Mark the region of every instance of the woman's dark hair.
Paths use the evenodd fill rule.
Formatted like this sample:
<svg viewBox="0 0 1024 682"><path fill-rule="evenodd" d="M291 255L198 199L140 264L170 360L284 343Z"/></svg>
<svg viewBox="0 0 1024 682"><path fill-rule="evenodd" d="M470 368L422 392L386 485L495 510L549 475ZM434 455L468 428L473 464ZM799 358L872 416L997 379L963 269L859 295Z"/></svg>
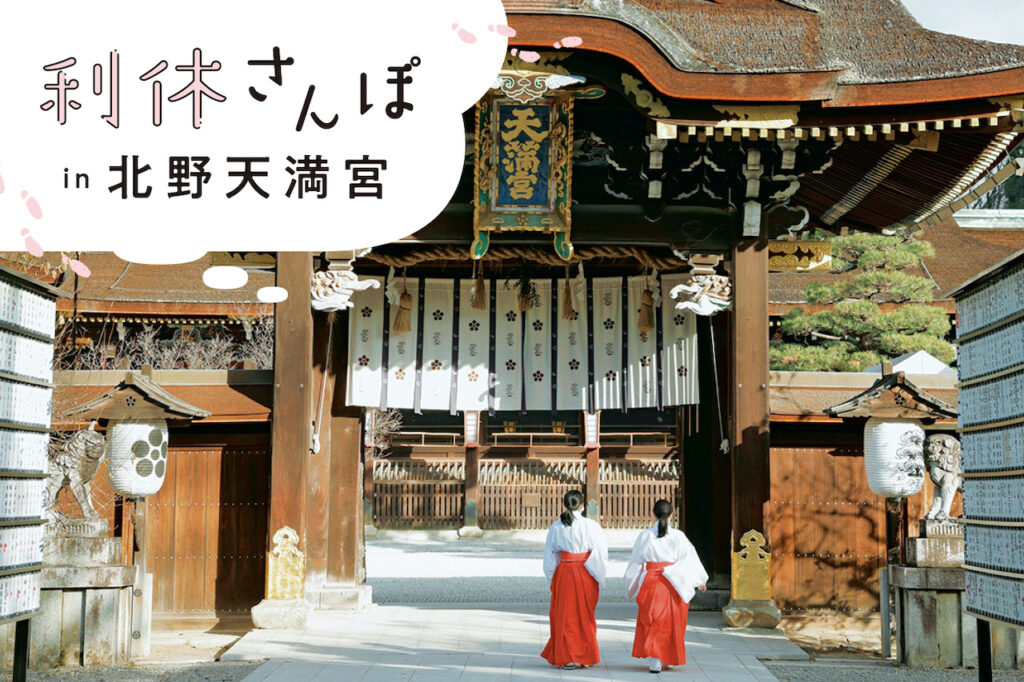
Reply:
<svg viewBox="0 0 1024 682"><path fill-rule="evenodd" d="M658 518L658 524L657 537L661 538L667 534L668 526L668 519L673 512L673 507L669 501L662 499L655 502L653 509L653 514Z"/></svg>
<svg viewBox="0 0 1024 682"><path fill-rule="evenodd" d="M584 498L582 492L575 490L571 490L566 493L563 498L563 503L566 509L560 516L562 523L567 526L572 526L574 518L573 512L582 505Z"/></svg>

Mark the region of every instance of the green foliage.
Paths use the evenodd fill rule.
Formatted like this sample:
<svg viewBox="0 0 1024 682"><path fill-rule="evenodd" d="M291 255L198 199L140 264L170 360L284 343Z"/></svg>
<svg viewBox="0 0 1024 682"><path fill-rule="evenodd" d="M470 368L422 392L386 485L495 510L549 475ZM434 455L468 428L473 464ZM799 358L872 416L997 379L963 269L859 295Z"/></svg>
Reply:
<svg viewBox="0 0 1024 682"><path fill-rule="evenodd" d="M951 324L948 316L942 309L932 306L916 304L906 304L887 314L880 316L877 321L879 330L883 332L905 334L925 334L942 339L951 331Z"/></svg>
<svg viewBox="0 0 1024 682"><path fill-rule="evenodd" d="M920 259L935 256L934 249L930 243L918 241L905 241L899 237L868 233L854 233L849 235L832 238L833 272L841 272L857 267L867 272L881 270L896 271L918 263Z"/></svg>
<svg viewBox="0 0 1024 682"><path fill-rule="evenodd" d="M887 333L879 337L880 351L889 358L920 350L924 350L945 364L952 364L956 358L956 351L952 344L944 339L927 334L909 334Z"/></svg>
<svg viewBox="0 0 1024 682"><path fill-rule="evenodd" d="M906 241L896 236L856 233L832 239L834 273L859 268L861 272L832 284L811 284L804 291L809 304L831 306L821 311L806 314L801 308L792 311L780 321L785 342L774 344L770 350L770 363L774 370L810 371L860 371L893 357L918 350L925 350L948 365L955 361L955 348L945 339L952 327L943 309L919 304L933 300L934 285L929 278L911 275L902 270L936 254L929 242ZM883 312L879 305L883 301L904 304L889 312Z"/></svg>
<svg viewBox="0 0 1024 682"><path fill-rule="evenodd" d="M879 353L871 351L858 351L853 344L842 342L835 342L827 345L806 346L799 344L781 344L770 347L769 352L770 364L774 370L791 371L817 371L860 372L883 361Z"/></svg>
<svg viewBox="0 0 1024 682"><path fill-rule="evenodd" d="M848 299L901 303L911 301L931 301L933 297L934 284L928 279L896 271L877 271L869 273L862 273L843 280L833 285L811 284L805 290L808 302L814 304L829 304Z"/></svg>

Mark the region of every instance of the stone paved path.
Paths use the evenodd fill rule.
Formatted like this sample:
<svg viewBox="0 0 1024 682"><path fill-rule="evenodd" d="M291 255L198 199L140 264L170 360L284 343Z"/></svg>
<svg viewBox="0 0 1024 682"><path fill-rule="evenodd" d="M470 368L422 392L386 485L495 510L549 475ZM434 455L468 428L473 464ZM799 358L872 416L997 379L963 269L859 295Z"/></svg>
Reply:
<svg viewBox="0 0 1024 682"><path fill-rule="evenodd" d="M357 614L316 614L307 631L253 631L222 656L223 661L269 660L244 679L248 682L297 682L303 680L433 680L502 681L527 680L653 680L644 663L630 656L636 607L622 603L598 606L599 641L603 659L600 665L582 671L565 671L549 666L539 655L549 633L545 605L416 605L379 605ZM687 636L688 665L662 674L661 680L775 680L758 658L806 660L808 655L790 642L781 631L727 630L719 613L697 612L691 615Z"/></svg>
<svg viewBox="0 0 1024 682"><path fill-rule="evenodd" d="M549 591L542 565L545 531L492 531L478 539L458 539L454 531L416 532L389 531L367 541L367 583L373 587L374 604L515 602L544 603L549 599ZM636 531L605 531L610 545L609 576L601 596L601 602L626 602L624 573L636 535Z"/></svg>
<svg viewBox="0 0 1024 682"><path fill-rule="evenodd" d="M656 679L646 671L646 663L630 657L637 608L626 600L623 574L636 531L608 531L611 563L597 612L603 663L588 670L568 671L552 668L539 655L548 637L547 605L550 593L541 569L544 532L492 532L482 539L457 539L452 532L387 532L367 542L367 570L375 604L360 614L316 614L307 631L255 631L246 635L220 658L224 661L268 661L246 678L249 682L319 680L519 680L546 679L607 680ZM758 658L807 661L807 654L787 639L782 631L734 630L725 628L720 611L692 612L687 637L688 665L660 676L664 680L775 680Z"/></svg>

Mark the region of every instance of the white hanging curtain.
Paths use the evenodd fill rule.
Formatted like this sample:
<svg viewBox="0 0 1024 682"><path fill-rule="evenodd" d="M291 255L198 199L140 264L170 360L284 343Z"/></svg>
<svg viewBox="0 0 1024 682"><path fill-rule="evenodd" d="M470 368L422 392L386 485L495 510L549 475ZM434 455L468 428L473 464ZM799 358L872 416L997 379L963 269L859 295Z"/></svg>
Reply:
<svg viewBox="0 0 1024 682"><path fill-rule="evenodd" d="M416 366L416 342L419 323L417 309L419 294L419 279L413 278L396 277L388 285L389 292L396 291L399 296L407 290L411 298L411 306L409 331L400 333L392 331L395 318L399 313L399 299L395 296L391 303L389 327L387 393L387 408L413 409L415 398Z"/></svg>
<svg viewBox="0 0 1024 682"><path fill-rule="evenodd" d="M557 377L557 406L559 410L587 410L588 373L587 328L587 300L586 281L577 278L569 280L573 298L573 311L566 320L563 292L566 284L566 279L559 279L557 283L558 290Z"/></svg>
<svg viewBox="0 0 1024 682"><path fill-rule="evenodd" d="M422 314L423 324L422 339L417 339L417 343L422 343L422 360L420 372L421 381L418 408L425 410L450 410L452 376L452 355L454 304L454 282L450 279L427 279L423 281L424 291ZM416 314L415 306L412 313Z"/></svg>
<svg viewBox="0 0 1024 682"><path fill-rule="evenodd" d="M592 280L594 383L594 410L618 409L622 407L622 323L622 297L623 279L619 277L597 278Z"/></svg>
<svg viewBox="0 0 1024 682"><path fill-rule="evenodd" d="M533 280L534 294L530 309L526 312L523 354L524 365L523 382L525 393L525 403L528 410L552 410L552 345L551 332L553 320L552 315L552 282L548 280Z"/></svg>
<svg viewBox="0 0 1024 682"><path fill-rule="evenodd" d="M488 396L490 321L489 311L490 281L482 280L485 291L484 301L488 303L484 310L475 310L472 305L474 294L474 280L465 279L460 282L458 376L456 394L456 409L463 412L484 411L488 409Z"/></svg>
<svg viewBox="0 0 1024 682"><path fill-rule="evenodd" d="M660 299L660 288L657 280L645 276L628 278L628 316L627 327L628 333L627 356L627 407L632 408L653 408L658 406L658 372L657 333L656 328L648 330L639 330L644 291L651 288L655 302ZM660 312L655 304L653 312L656 320Z"/></svg>
<svg viewBox="0 0 1024 682"><path fill-rule="evenodd" d="M674 287L689 281L689 275L662 275L662 344L664 405L673 406L699 403L699 395L696 317L692 311L677 310L669 293Z"/></svg>
<svg viewBox="0 0 1024 682"><path fill-rule="evenodd" d="M355 292L349 318L349 357L347 399L349 405L442 411L506 411L559 409L564 411L653 408L698 403L696 319L692 312L677 310L667 292L689 278L685 275L667 275L660 278L641 277L573 278L570 283L574 300L572 313L566 316L563 297L566 280L532 280L535 293L526 312L519 311L519 288L515 279L485 281L486 310L473 309L474 281L393 277L386 288ZM644 292L652 287L655 329L639 329ZM409 291L409 332L393 332L402 292Z"/></svg>
<svg viewBox="0 0 1024 682"><path fill-rule="evenodd" d="M372 406L379 406L381 402L383 333L385 325L390 323L384 319L384 300L383 277L368 277L364 279L374 279L382 283L381 287L355 292L351 299L353 306L349 312L349 359L346 385L347 391L346 400L349 405Z"/></svg>
<svg viewBox="0 0 1024 682"><path fill-rule="evenodd" d="M494 409L501 411L517 411L522 408L521 379L522 350L521 337L521 314L518 310L518 287L515 286L516 280L496 280L494 284L495 288L495 362L492 368L495 382Z"/></svg>

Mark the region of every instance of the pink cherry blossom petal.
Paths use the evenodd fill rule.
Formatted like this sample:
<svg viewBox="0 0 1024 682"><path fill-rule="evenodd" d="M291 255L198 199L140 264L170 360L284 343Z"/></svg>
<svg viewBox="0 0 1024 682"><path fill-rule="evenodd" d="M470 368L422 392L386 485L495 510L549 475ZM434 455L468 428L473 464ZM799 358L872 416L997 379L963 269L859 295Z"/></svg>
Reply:
<svg viewBox="0 0 1024 682"><path fill-rule="evenodd" d="M30 215L37 220L42 218L42 214L41 209L37 201L34 197L29 197L26 201L26 207ZM22 192L23 198L27 197L27 192Z"/></svg>
<svg viewBox="0 0 1024 682"><path fill-rule="evenodd" d="M77 274L82 277L87 277L91 276L91 270L82 262L76 259L72 259L70 262L70 268Z"/></svg>
<svg viewBox="0 0 1024 682"><path fill-rule="evenodd" d="M42 257L44 253L43 249L33 237L30 236L25 239L26 250L34 257Z"/></svg>
<svg viewBox="0 0 1024 682"><path fill-rule="evenodd" d="M452 23L452 30L456 32L459 38L466 44L472 44L477 42L476 36L471 32L463 28L460 28L458 23Z"/></svg>

